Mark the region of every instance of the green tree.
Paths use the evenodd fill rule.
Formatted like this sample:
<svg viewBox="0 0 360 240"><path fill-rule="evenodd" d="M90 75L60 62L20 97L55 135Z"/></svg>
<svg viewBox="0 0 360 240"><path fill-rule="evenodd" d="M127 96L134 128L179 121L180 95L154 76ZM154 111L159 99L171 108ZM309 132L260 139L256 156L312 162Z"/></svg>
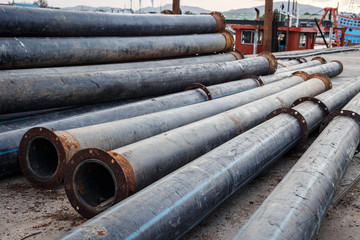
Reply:
<svg viewBox="0 0 360 240"><path fill-rule="evenodd" d="M36 5L37 5L41 8L45 8L49 5L48 4L47 0L36 0L38 1L34 1L33 4Z"/></svg>

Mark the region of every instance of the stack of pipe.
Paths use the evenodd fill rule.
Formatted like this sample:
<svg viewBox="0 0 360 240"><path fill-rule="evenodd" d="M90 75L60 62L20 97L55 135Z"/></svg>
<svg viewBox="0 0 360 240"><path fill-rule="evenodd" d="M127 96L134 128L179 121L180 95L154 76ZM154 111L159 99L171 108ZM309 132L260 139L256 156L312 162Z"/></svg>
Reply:
<svg viewBox="0 0 360 240"><path fill-rule="evenodd" d="M360 82L356 79L347 82L339 87L320 94L313 98L302 98L298 100L300 104L291 109L285 108L272 112L278 115L223 144L144 189L114 206L68 234L62 239L97 239L100 230L106 239L118 238L125 239L173 239L181 237L203 219L226 199L256 176L265 168L277 159L297 143L302 140L321 123L327 113L332 113L343 106L360 91ZM80 202L87 202L83 205L74 205L79 212L87 208L98 211L115 202L122 191L137 191L142 183L139 179L154 178L155 172L166 171L170 164L178 164L172 161L162 162L154 158L151 164L147 161L136 161L137 152L131 152L133 144L120 151L105 153L90 148L77 156L88 159L74 169L78 173L65 179L73 179L74 193ZM168 151L173 151L169 160L173 160L179 155L179 162L186 160L189 151L195 151L203 144L205 149L218 139L214 137L203 142L192 139L211 134L213 128L200 128L200 124L193 128L194 134L176 138L189 144L199 142L199 145L193 146L194 150L190 147L183 151L175 151L175 142L165 146L166 151L159 150L148 152L150 159L157 154L161 155ZM307 85L312 88L324 86L324 81L315 78L284 91L289 98L279 98L284 102L295 100L289 96ZM358 127L354 120L347 120L342 126L349 130L356 125L356 131L349 136L352 150L345 152L347 158L352 155L358 142ZM254 227L248 235L240 235L238 239L258 239L259 234L253 237L252 233L267 232L267 228L261 229ZM203 121L204 126L216 125L216 130L223 131L222 125L232 125L224 119L216 123L212 119L207 122ZM272 221L289 219L278 216L279 212L274 214L269 213L269 227L276 229L280 226ZM347 136L335 128L333 142L340 141L344 147L348 141L339 136ZM321 150L321 157L328 153L334 153L334 157L341 157L333 151L334 144L329 144L330 151L326 149ZM301 177L297 176L293 181L300 181L299 185L309 196L314 192L306 190ZM302 200L308 209L307 198L294 194L296 201ZM325 179L327 185L334 187L327 177L320 173L315 175ZM232 115L233 124L241 126L240 118ZM304 180L313 183L314 174L308 173L311 177ZM288 203L282 194L285 206L289 205L289 210L294 208ZM305 226L308 220L307 215L300 222ZM319 159L318 164L325 166L327 161ZM298 226L291 221L289 225L293 230ZM132 177L135 181L128 182L131 186L123 184ZM172 133L168 132L165 138L172 138ZM265 102L271 102L270 98L264 98ZM260 215L259 222L266 221ZM337 172L323 167L322 170ZM294 238L293 234L283 239ZM327 203L326 199L321 199L321 203ZM178 134L185 128L179 128ZM220 134L218 138L227 138ZM132 175L129 167L133 167ZM319 200L315 196L314 203ZM304 214L300 209L298 214ZM291 216L298 216L295 212ZM73 158L75 164L76 154ZM103 162L98 160L106 158ZM278 210L282 211L280 204ZM314 207L318 212L320 208ZM126 164L126 158L130 164ZM118 169L118 165L124 166Z"/></svg>

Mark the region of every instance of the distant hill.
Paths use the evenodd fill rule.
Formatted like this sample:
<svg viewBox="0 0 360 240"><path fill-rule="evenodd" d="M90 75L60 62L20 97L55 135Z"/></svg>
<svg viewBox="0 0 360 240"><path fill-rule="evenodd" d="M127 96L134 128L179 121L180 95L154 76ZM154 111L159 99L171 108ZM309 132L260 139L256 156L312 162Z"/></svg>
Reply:
<svg viewBox="0 0 360 240"><path fill-rule="evenodd" d="M311 5L299 4L298 2L298 6L300 14L301 15L305 13L309 13L312 14L321 12L321 11L323 8L316 7ZM254 7L250 8L248 8L234 9L229 11L223 12L226 13L235 13L242 14L255 13ZM280 9L280 7L283 3L285 5L284 10L287 11L288 2L282 1L284 2L274 2L273 5L273 9ZM264 5L263 5L255 7L258 8L260 10L260 14L264 14ZM290 9L292 9L292 1L290 4Z"/></svg>
<svg viewBox="0 0 360 240"><path fill-rule="evenodd" d="M185 13L186 11L190 11L190 12L198 14L203 13L208 13L212 12L212 11L204 9L199 7L185 6L181 5L181 9L182 13ZM141 11L142 12L146 13L151 12L156 12L158 13L166 9L171 10L172 10L172 4L167 4L163 6L159 8L160 7L155 8L149 7L142 8ZM135 11L135 13L139 13L139 11Z"/></svg>
<svg viewBox="0 0 360 240"><path fill-rule="evenodd" d="M73 7L69 7L61 8L62 10L79 11L97 12L101 12L116 13L133 13L133 11L129 9L116 8L108 7L93 7L81 5L80 5Z"/></svg>

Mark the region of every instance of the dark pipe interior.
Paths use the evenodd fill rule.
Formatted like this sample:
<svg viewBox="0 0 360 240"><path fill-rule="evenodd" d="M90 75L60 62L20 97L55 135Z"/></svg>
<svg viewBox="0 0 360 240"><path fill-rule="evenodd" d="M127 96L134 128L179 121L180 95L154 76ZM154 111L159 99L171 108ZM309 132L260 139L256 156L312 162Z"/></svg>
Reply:
<svg viewBox="0 0 360 240"><path fill-rule="evenodd" d="M116 191L115 185L115 181L110 171L105 164L98 160L87 160L81 163L78 167L74 173L74 184L75 192L79 199L81 200L92 208L100 209L104 209L112 206L115 199Z"/></svg>
<svg viewBox="0 0 360 240"><path fill-rule="evenodd" d="M27 151L27 159L29 166L31 170L37 177L45 179L50 178L56 171L59 165L58 160L58 156L57 151L54 145L48 140L44 138L40 137L34 139L29 143Z"/></svg>

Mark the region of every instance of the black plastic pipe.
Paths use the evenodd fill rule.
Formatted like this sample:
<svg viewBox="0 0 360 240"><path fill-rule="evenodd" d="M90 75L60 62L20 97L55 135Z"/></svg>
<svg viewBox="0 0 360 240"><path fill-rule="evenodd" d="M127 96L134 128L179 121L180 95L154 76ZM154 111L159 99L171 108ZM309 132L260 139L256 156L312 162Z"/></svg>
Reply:
<svg viewBox="0 0 360 240"><path fill-rule="evenodd" d="M190 65L170 67L163 67L151 69L136 69L113 71L109 71L86 73L81 73L42 75L14 76L2 77L0 80L0 113L33 110L47 108L86 104L131 98L161 95L183 90L192 83L197 82L207 85L230 81L239 79L248 74L265 75L275 72L277 64L273 55L269 53L264 53L255 58L227 62Z"/></svg>
<svg viewBox="0 0 360 240"><path fill-rule="evenodd" d="M324 74L322 79L314 78L283 91L216 115L131 144L108 152L95 148L83 149L75 154L66 167L64 181L66 192L70 202L79 213L86 217L91 217L108 208L123 199L149 185L164 176L245 131L261 123L269 113L278 108L290 106L293 101L302 96L314 96L330 87L330 81ZM105 168L107 174L101 173L87 174L96 166ZM106 181L101 180L105 176L114 176ZM96 192L97 189L107 189L110 191ZM111 192L109 186L115 186ZM87 181L91 177L92 181Z"/></svg>
<svg viewBox="0 0 360 240"><path fill-rule="evenodd" d="M0 78L5 76L38 75L45 75L77 73L84 73L104 71L125 70L132 69L153 68L175 66L188 65L208 63L214 63L232 61L243 59L244 55L240 52L233 51L228 53L218 54L213 54L201 56L191 57L184 57L172 59L145 61L123 63L105 64L92 65L76 66L62 67L40 68L19 69L5 70L0 71Z"/></svg>
<svg viewBox="0 0 360 240"><path fill-rule="evenodd" d="M1 6L0 23L0 37L72 37L76 36L80 37L85 36L136 36L167 35L193 34L214 33L225 29L225 18L219 13L214 12L209 15L166 15L144 14L120 14L98 13L71 11L52 9L41 9L7 6Z"/></svg>
<svg viewBox="0 0 360 240"><path fill-rule="evenodd" d="M112 150L170 130L217 114L276 93L300 83L306 80L301 76L295 76L261 87L205 102L168 110L126 119L100 124L79 128L75 128L64 131L55 131L42 127L33 128L25 133L20 143L18 157L20 167L25 177L31 182L36 185L49 188L54 187L62 182L65 166L69 161L73 154L82 149L89 148L99 148L106 151ZM40 140L43 146L35 147ZM52 164L53 168L48 168L49 164Z"/></svg>
<svg viewBox="0 0 360 240"><path fill-rule="evenodd" d="M360 94L357 94L342 110L351 112L348 116L341 115L332 120L329 124L274 190L250 219L250 220L238 234L237 239L311 239L316 232L337 187L346 169L354 154L359 143L360 135L359 117L360 111Z"/></svg>
<svg viewBox="0 0 360 240"><path fill-rule="evenodd" d="M230 196L254 177L265 167L285 152L296 142L301 138L301 129L298 120L291 115L281 114L246 132L163 178L150 186L68 233L63 239L98 239L98 233L101 232L104 239L174 239L179 238L204 219L213 210ZM331 112L341 107L349 100L360 91L360 81L349 81L340 87L321 94L317 98L322 100ZM306 102L297 106L296 112L305 109L302 113L310 127L317 125L323 117L323 110L316 104ZM103 164L102 169L105 173L107 169ZM94 158L93 164L97 163Z"/></svg>
<svg viewBox="0 0 360 240"><path fill-rule="evenodd" d="M135 37L94 37L48 38L0 38L0 69L29 68L80 65L120 62L173 57L231 51L233 48L233 35L226 31L222 33L191 35L161 36Z"/></svg>
<svg viewBox="0 0 360 240"><path fill-rule="evenodd" d="M277 69L276 73L289 72L287 71L297 70L303 68L305 68L319 65L327 63L326 62L326 60L324 58L320 57L314 57L311 61L294 65L292 65L288 67Z"/></svg>
<svg viewBox="0 0 360 240"><path fill-rule="evenodd" d="M106 123L79 128L74 128L64 131L52 131L42 126L31 129L25 133L19 147L19 161L22 171L27 179L36 185L50 188L62 183L64 169L66 165L75 152L85 148L99 148L106 151L112 150L170 130L234 108L270 95L300 83L307 79L309 75L302 73L298 73L299 76L293 76L283 80L258 88L209 101L174 109ZM338 62L332 62L319 67L304 69L311 73L315 70L321 71L333 76L340 74L342 70L342 65ZM47 147L31 150L40 138L43 143L53 147L53 159L46 157L49 151ZM38 170L47 166L52 161L54 168L42 171ZM30 153L36 152L36 158L30 157ZM36 165L34 169L31 168Z"/></svg>

